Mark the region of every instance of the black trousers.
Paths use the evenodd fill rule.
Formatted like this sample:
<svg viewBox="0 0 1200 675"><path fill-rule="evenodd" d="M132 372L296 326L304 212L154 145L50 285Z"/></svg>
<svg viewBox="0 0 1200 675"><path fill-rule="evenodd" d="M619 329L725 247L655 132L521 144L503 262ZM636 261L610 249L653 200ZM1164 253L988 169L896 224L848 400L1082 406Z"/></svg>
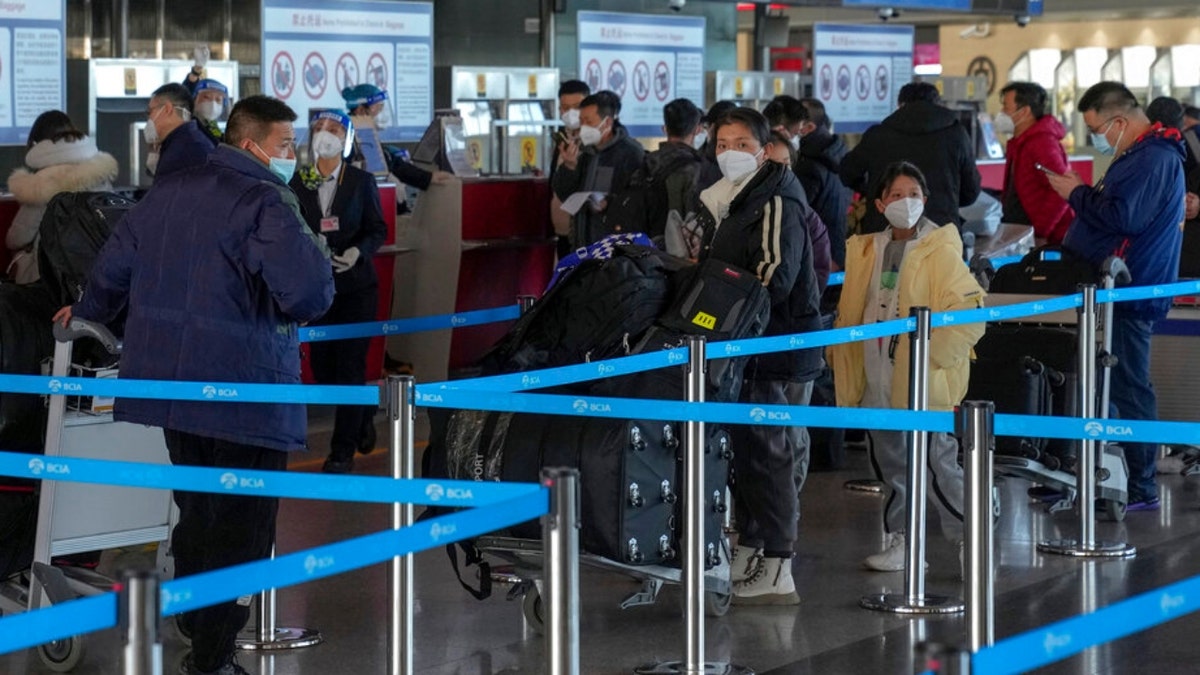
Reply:
<svg viewBox="0 0 1200 675"><path fill-rule="evenodd" d="M793 477L797 445L800 441L795 427L756 425L733 425L729 428L733 450L734 497L735 503L734 514L739 535L738 544L774 552L792 551L797 537L797 487ZM739 402L775 405L789 405L786 390L788 382L776 380L747 380L743 382Z"/></svg>
<svg viewBox="0 0 1200 675"><path fill-rule="evenodd" d="M311 343L310 352L312 370L317 383L327 385L362 385L366 380L366 361L370 340L365 338ZM336 409L330 456L345 460L353 455L366 435L367 426L373 424L375 406L337 405ZM337 293L329 310L315 325L333 325L374 321L378 300L378 287L369 287L348 293Z"/></svg>
<svg viewBox="0 0 1200 675"><path fill-rule="evenodd" d="M172 543L177 578L268 558L275 539L278 499L206 493L175 491L172 496L180 512L180 520L173 530ZM164 429L164 436L172 464L190 466L281 471L286 470L287 456L284 452ZM232 600L184 614L183 621L192 634L193 662L203 671L217 670L234 656L236 635L249 618L249 608Z"/></svg>

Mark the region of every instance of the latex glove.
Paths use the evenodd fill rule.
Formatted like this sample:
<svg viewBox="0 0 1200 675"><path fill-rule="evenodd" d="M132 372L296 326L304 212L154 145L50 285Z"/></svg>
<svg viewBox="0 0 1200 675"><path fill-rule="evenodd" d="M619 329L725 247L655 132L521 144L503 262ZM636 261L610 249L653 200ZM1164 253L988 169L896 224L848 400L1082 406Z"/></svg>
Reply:
<svg viewBox="0 0 1200 675"><path fill-rule="evenodd" d="M333 270L337 273L341 273L347 271L355 266L360 256L360 250L356 247L349 247L340 255L334 255L331 259Z"/></svg>
<svg viewBox="0 0 1200 675"><path fill-rule="evenodd" d="M455 177L453 174L445 171L433 171L431 183L439 185L445 184Z"/></svg>
<svg viewBox="0 0 1200 675"><path fill-rule="evenodd" d="M210 56L210 47L206 44L200 44L195 47L193 51L194 61L194 68L204 68L208 63Z"/></svg>

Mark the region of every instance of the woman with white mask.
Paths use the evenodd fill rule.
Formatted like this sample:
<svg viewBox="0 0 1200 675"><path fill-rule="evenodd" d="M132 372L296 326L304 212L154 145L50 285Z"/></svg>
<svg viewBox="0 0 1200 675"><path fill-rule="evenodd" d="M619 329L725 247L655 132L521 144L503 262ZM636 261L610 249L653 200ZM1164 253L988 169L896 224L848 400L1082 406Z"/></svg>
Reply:
<svg viewBox="0 0 1200 675"><path fill-rule="evenodd" d="M956 226L940 226L923 215L929 189L921 170L908 162L890 164L881 178L875 204L891 226L882 232L852 236L847 243L845 279L834 327L846 327L907 318L911 307L928 307L934 313L982 307L985 294L961 259L962 243ZM909 335L902 335L834 345L827 350L833 370L838 406L908 409ZM883 518L887 544L882 552L867 557L863 566L876 571L903 571L906 560L906 478L908 455L905 431L869 431L872 465L891 490ZM960 403L967 390L971 349L982 336L985 323L958 323L933 329L929 350L928 409L948 411ZM957 544L961 562L963 474L957 462L958 446L953 436L945 433L930 433L927 499L938 510L944 535Z"/></svg>
<svg viewBox="0 0 1200 675"><path fill-rule="evenodd" d="M373 258L387 236L378 189L372 175L348 163L345 158L351 153L353 128L349 117L338 110L314 111L310 119L309 153L314 164L301 167L290 181L309 227L326 242L331 251L336 294L327 314L311 325L332 325L375 321L378 304L378 284ZM327 473L346 473L352 470L355 453L370 453L375 447L374 406L337 405L329 453L323 469ZM367 380L366 363L369 339L349 339L336 341L310 343L310 361L314 377L319 384L361 385Z"/></svg>
<svg viewBox="0 0 1200 675"><path fill-rule="evenodd" d="M767 160L774 148L766 118L751 108L734 108L715 121L711 135L722 178L700 193L695 230L701 236L700 258L712 258L754 273L771 295L771 314L764 335L786 335L820 330L819 294L811 243L803 220L804 198L799 182L786 166ZM793 472L798 461L807 466L807 435L801 427L737 425L730 428L737 482L734 494L738 539L732 560L733 602L739 605L795 605L800 599L791 573L797 533L798 491ZM812 383L823 368L819 349L806 349L760 355L747 362L739 402L767 405L807 405Z"/></svg>

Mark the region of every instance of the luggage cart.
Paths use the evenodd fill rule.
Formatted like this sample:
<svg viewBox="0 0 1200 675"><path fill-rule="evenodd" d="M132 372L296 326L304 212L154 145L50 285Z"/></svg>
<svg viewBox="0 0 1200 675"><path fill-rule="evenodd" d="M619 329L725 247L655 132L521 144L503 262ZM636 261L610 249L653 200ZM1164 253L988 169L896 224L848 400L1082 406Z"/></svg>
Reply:
<svg viewBox="0 0 1200 675"><path fill-rule="evenodd" d="M177 516L169 490L156 490L44 480L41 485L33 563L30 571L8 581L0 590L0 612L13 613L112 590L114 580L89 570L51 565L52 558L77 553L167 541ZM32 456L29 464L48 478L53 478L57 458L70 457L170 464L161 429L114 421L111 414L67 410L68 392L52 380L44 457ZM77 319L72 319L69 327L53 326L56 343L51 372L52 378L66 377L70 371L74 340L85 337L98 340L111 355L118 355L122 346L104 326ZM46 667L56 672L68 672L81 662L86 648L84 635L40 645L37 652ZM158 568L168 578L172 569L165 546L159 546Z"/></svg>
<svg viewBox="0 0 1200 675"><path fill-rule="evenodd" d="M1052 489L1061 495L1048 503L1047 510L1052 513L1073 509L1078 495L1077 478L1070 467L1064 467L1053 457L1034 457L997 454L994 458L994 470L998 475L1022 478ZM1100 443L1096 482L1097 511L1109 520L1118 522L1124 519L1128 499L1127 490L1128 471L1122 448L1114 443L1105 441ZM1101 308L1101 349L1098 355L1100 378L1097 409L1099 418L1108 418L1110 368L1116 363L1111 351L1113 303L1105 303ZM1078 315L1071 310L1045 315L1021 318L999 323L1003 325L1034 325L1078 329ZM1129 283L1130 277L1123 261L1114 257L1107 260L1100 271L1103 289L1110 290L1116 285ZM989 289L989 305L998 306L1040 300L1051 296L1004 293L1003 289L995 292ZM976 259L971 262L977 277L991 279L986 268L988 262ZM1031 345L1028 356L1039 366L1044 367L1038 360L1037 345Z"/></svg>
<svg viewBox="0 0 1200 675"><path fill-rule="evenodd" d="M522 598L522 612L529 626L540 635L544 630L544 617L541 598L542 544L540 540L485 535L474 543L481 554L489 554L511 565L509 570L493 572L492 581L511 585L507 597L510 601ZM579 557L581 565L605 571L618 573L641 582L641 588L618 603L621 609L654 604L664 585L683 585L683 573L681 568L658 565L632 565L581 551ZM732 602L732 587L729 562L730 552L728 541L724 540L719 554L720 563L705 571L705 611L708 616L719 617L727 614Z"/></svg>

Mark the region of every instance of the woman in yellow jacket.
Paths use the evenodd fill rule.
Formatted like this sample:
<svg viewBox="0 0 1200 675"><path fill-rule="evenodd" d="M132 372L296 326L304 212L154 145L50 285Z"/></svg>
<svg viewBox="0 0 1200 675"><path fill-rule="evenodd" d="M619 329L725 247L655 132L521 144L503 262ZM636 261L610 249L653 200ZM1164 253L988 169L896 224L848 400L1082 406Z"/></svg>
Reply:
<svg viewBox="0 0 1200 675"><path fill-rule="evenodd" d="M962 242L955 226L940 227L922 215L928 192L925 178L917 167L904 161L889 166L882 177L875 204L891 225L884 232L854 236L847 241L845 280L835 327L847 327L907 317L911 307L925 306L936 312L981 308L984 293L961 260ZM830 346L828 354L833 369L838 406L878 408L908 408L909 338L905 335ZM865 567L879 571L901 571L905 564L907 436L903 431L870 431L872 465L891 490L884 512L886 548L864 560ZM935 328L931 335L928 391L930 410L950 410L960 402L967 390L971 349L984 332L983 322ZM931 433L929 447L929 500L938 511L946 538L962 544L962 470L957 461L958 441L947 433Z"/></svg>

